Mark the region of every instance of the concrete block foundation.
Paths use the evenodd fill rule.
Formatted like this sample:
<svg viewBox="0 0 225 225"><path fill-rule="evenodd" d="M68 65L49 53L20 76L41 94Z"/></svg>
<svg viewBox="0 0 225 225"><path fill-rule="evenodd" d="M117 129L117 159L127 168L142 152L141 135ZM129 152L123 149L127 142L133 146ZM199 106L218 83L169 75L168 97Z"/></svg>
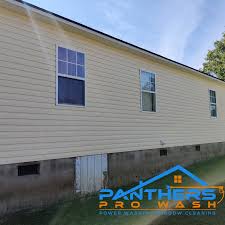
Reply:
<svg viewBox="0 0 225 225"><path fill-rule="evenodd" d="M71 196L74 192L74 159L60 159L58 160L49 160L40 162L40 174L20 176L18 176L18 166L24 164L20 164L2 165L0 167L0 215L27 208L45 206L57 201Z"/></svg>
<svg viewBox="0 0 225 225"><path fill-rule="evenodd" d="M75 175L76 173L75 158L70 158L68 159L46 160L47 161L34 162L40 164L40 169L38 174L18 176L18 166L25 164L0 165L0 216L9 213L23 209L45 206L58 201L74 197L76 192ZM156 175L169 168L178 164L186 166L221 155L225 155L225 142L216 143L186 146L165 148L116 153L111 153L107 155L108 165L108 170L107 187L119 187L133 184L137 182L141 179L146 179Z"/></svg>
<svg viewBox="0 0 225 225"><path fill-rule="evenodd" d="M206 144L175 147L137 151L117 153L108 154L108 183L109 187L126 186L138 182L141 178L143 180L158 174L174 166L179 164L183 166L186 166L221 155L225 155L225 145L224 141L219 143L214 143ZM166 156L161 153L165 153L167 152Z"/></svg>

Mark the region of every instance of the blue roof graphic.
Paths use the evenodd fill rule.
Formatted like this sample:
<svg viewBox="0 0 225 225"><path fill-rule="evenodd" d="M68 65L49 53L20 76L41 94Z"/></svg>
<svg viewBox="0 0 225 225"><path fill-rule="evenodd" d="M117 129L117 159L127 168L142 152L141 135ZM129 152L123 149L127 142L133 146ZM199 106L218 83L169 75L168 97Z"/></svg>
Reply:
<svg viewBox="0 0 225 225"><path fill-rule="evenodd" d="M151 178L144 182L140 182L140 184L122 193L120 193L116 194L113 198L113 200L116 200L125 196L135 191L160 179L176 171L180 171L182 172L191 178L202 186L207 186L207 183L196 176L189 171L182 167L183 166L178 165L174 167L173 167L170 169L152 178Z"/></svg>

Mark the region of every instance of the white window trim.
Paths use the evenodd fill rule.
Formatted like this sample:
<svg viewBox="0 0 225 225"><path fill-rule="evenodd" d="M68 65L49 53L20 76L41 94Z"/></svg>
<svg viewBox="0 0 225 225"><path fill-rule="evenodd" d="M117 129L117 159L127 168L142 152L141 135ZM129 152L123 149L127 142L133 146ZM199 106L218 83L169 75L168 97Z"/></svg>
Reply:
<svg viewBox="0 0 225 225"><path fill-rule="evenodd" d="M145 69L141 69L139 70L139 74L140 90L140 111L146 113L157 113L158 111L157 96L157 74L153 71L152 71ZM142 72L146 72L151 73L155 75L155 91L148 91L144 90L142 91L141 78L141 74ZM155 111L149 111L143 110L142 105L142 92L152 93L156 94L155 95Z"/></svg>
<svg viewBox="0 0 225 225"><path fill-rule="evenodd" d="M69 107L85 108L87 104L87 100L86 102L87 96L86 97L87 92L86 88L87 84L87 78L86 61L86 54L84 52L77 50L74 49L70 47L62 47L62 45L56 45L56 55L55 59L56 65L56 97L55 102L56 106ZM62 77L74 79L79 80L83 80L85 83L84 94L85 98L84 101L84 105L76 105L72 104L58 103L58 78L59 76ZM76 77L69 75L58 73L58 48L60 47L65 48L70 50L83 53L85 55L84 60L84 64L85 78L77 77ZM59 60L62 61L64 60ZM65 62L67 62L66 60ZM77 65L79 65L78 63Z"/></svg>
<svg viewBox="0 0 225 225"><path fill-rule="evenodd" d="M218 117L218 113L217 98L217 92L216 91L212 89L208 89L209 104L209 110L211 119L217 119ZM211 103L210 96L211 98L210 93L210 91L214 91L216 96L216 103ZM216 107L216 112L217 116L215 116L215 117L211 115L211 105L215 105Z"/></svg>

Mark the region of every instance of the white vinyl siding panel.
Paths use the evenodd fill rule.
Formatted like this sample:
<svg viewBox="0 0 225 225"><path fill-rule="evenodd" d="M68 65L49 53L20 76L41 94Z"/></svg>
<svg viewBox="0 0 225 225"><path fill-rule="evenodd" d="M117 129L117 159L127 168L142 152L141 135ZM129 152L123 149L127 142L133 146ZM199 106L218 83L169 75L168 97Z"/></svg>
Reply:
<svg viewBox="0 0 225 225"><path fill-rule="evenodd" d="M165 147L224 141L225 125L225 84L203 77L176 69L129 52L124 50L118 49L72 31L62 29L62 25L53 22L49 23L8 10L0 7L0 46L1 50L0 63L0 164L28 161L70 157L116 152L156 148L160 148L160 140L166 143ZM85 53L86 69L86 108L70 107L55 104L56 97L55 93L56 83L56 45L73 49ZM140 109L140 82L139 71L142 67L149 71L154 71L157 75L157 113L142 113ZM209 113L209 104L208 89L216 90L218 116L217 120L211 120Z"/></svg>

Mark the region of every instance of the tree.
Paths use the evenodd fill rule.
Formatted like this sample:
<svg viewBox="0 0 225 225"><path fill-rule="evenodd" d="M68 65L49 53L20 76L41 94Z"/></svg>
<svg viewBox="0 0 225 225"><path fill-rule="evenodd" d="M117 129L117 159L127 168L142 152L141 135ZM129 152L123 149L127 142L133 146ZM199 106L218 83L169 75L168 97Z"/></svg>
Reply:
<svg viewBox="0 0 225 225"><path fill-rule="evenodd" d="M213 72L217 74L219 78L225 80L225 33L223 33L223 36L221 40L215 42L214 44L214 48L213 50L209 50L205 59L205 63L203 63L203 71L206 73Z"/></svg>

